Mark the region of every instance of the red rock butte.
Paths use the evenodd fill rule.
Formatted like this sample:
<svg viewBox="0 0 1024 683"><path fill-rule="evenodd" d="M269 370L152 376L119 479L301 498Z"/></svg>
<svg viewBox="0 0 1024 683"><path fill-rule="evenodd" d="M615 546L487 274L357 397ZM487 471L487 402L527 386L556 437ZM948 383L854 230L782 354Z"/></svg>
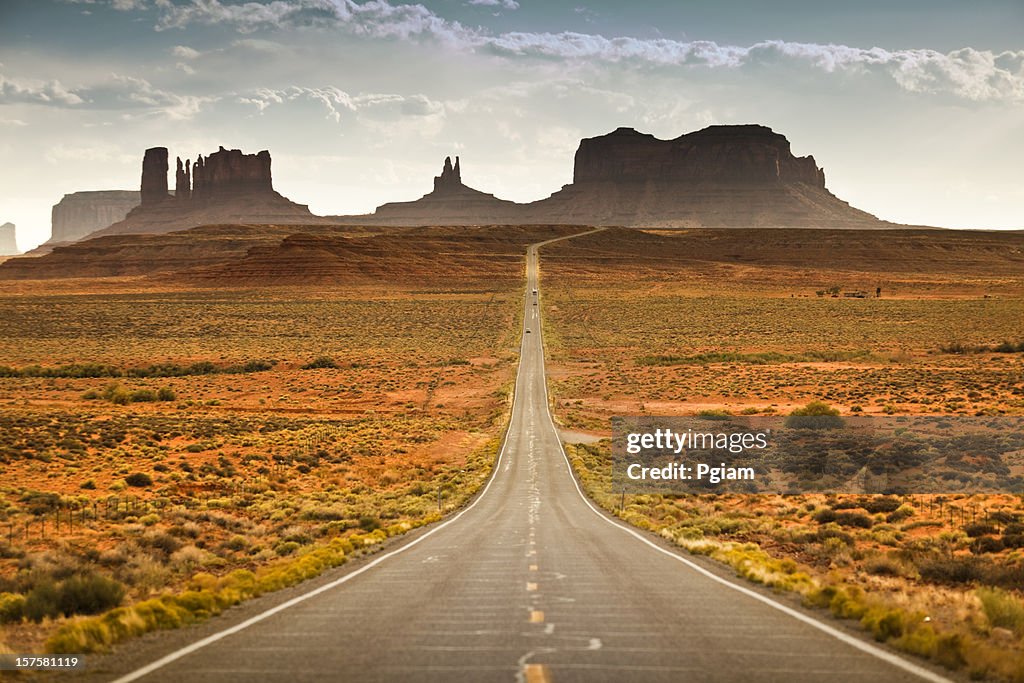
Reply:
<svg viewBox="0 0 1024 683"><path fill-rule="evenodd" d="M156 147L146 150L143 158L140 194L141 203L121 220L101 230L91 233L89 237L124 234L163 233L209 224L239 223L244 224L310 224L324 221L310 213L307 206L294 203L273 190L270 153L266 150L247 155L240 150L228 150L223 147L208 156L199 155L195 161L176 159L175 192L171 194L168 188L168 148Z"/></svg>

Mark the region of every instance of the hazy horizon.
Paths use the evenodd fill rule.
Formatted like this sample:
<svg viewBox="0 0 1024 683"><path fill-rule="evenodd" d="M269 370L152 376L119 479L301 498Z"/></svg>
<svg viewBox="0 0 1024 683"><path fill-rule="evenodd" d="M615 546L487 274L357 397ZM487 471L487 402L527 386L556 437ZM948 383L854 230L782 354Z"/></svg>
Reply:
<svg viewBox="0 0 1024 683"><path fill-rule="evenodd" d="M666 140L714 124L761 123L788 137L796 155L813 154L832 192L854 206L894 222L965 228L1024 229L1024 191L1019 164L1024 154L1024 6L1011 0L981 2L815 3L796 0L768 7L754 2L687 3L531 2L527 0L438 0L415 5L377 0L279 0L268 2L137 0L10 1L0 6L0 147L7 162L0 174L0 221L17 224L19 248L29 249L49 238L50 209L66 192L138 188L143 149L162 145L181 158L212 153L219 146L272 153L275 189L320 215L361 214L385 202L413 200L428 192L445 156L461 156L464 183L518 203L542 199L572 180L573 155L579 140L628 126Z"/></svg>

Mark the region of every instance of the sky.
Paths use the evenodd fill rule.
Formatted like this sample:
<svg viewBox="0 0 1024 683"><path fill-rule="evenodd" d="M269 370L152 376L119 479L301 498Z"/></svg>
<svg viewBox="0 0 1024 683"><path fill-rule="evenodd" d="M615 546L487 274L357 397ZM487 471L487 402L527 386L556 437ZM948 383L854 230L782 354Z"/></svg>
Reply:
<svg viewBox="0 0 1024 683"><path fill-rule="evenodd" d="M249 152L271 150L275 189L319 214L367 213L386 201L413 200L429 191L446 155L459 155L465 184L521 203L544 198L572 180L573 155L579 141L626 125L667 140L712 124L760 123L787 136L796 155L814 155L833 194L888 221L962 228L1024 229L1024 4L1018 0L775 0L670 1L440 0L411 4L388 0L0 0L0 221L17 223L19 247L26 250L50 238L50 209L66 192L138 188L143 150L162 145L181 158L211 153L221 145Z"/></svg>

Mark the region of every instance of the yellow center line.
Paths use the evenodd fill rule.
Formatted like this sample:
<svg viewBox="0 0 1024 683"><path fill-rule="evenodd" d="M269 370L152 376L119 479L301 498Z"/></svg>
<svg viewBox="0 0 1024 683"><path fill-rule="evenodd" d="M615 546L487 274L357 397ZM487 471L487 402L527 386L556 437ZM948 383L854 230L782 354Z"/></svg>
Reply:
<svg viewBox="0 0 1024 683"><path fill-rule="evenodd" d="M533 564L529 566L529 571L538 571L538 565L534 564Z"/></svg>
<svg viewBox="0 0 1024 683"><path fill-rule="evenodd" d="M544 623L544 611L534 610L530 614L530 623Z"/></svg>
<svg viewBox="0 0 1024 683"><path fill-rule="evenodd" d="M551 683L552 679L547 666L540 664L527 664L524 668L525 677L527 683Z"/></svg>
<svg viewBox="0 0 1024 683"><path fill-rule="evenodd" d="M538 584L533 582L527 582L526 586L526 590L530 592L535 591L537 590L538 586Z"/></svg>

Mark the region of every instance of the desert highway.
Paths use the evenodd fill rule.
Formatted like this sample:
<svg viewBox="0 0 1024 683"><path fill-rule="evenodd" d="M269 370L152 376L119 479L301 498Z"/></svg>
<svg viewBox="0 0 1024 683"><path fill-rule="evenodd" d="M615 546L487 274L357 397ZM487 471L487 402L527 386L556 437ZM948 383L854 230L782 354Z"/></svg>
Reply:
<svg viewBox="0 0 1024 683"><path fill-rule="evenodd" d="M106 680L209 682L274 681L551 682L742 681L944 681L935 672L852 635L827 617L818 620L759 591L601 513L583 496L569 467L549 411L540 320L538 260L539 243L528 248L521 355L510 424L493 476L473 503L449 519L393 545L368 562L339 570L336 577L244 620L227 615L208 623L205 638L159 650L160 637L148 644L152 658Z"/></svg>

